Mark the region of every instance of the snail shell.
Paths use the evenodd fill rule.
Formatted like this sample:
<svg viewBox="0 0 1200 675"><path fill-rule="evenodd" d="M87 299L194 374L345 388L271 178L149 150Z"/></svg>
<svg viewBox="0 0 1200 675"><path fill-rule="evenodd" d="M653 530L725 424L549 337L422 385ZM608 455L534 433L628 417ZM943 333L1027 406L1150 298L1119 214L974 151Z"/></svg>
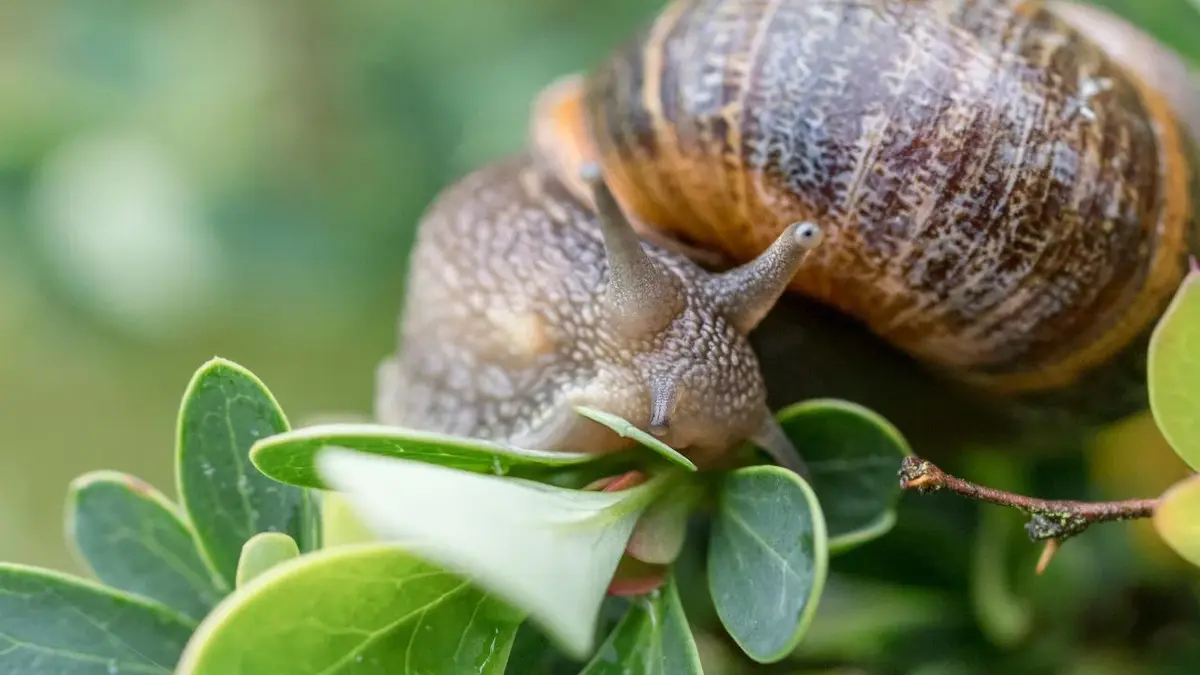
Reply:
<svg viewBox="0 0 1200 675"><path fill-rule="evenodd" d="M1091 410L1101 422L1145 406L1144 359L1147 337L1186 272L1189 252L1197 250L1195 147L1185 127L1200 129L1200 97L1174 56L1111 15L1060 3L966 0L677 0L593 72L564 78L546 89L533 106L530 151L479 169L442 192L420 222L400 324L401 346L379 369L376 414L380 421L545 449L608 453L631 443L572 411L578 404L602 408L660 436L704 467L719 464L747 438L798 471L803 467L770 411L797 399L820 367L836 361L813 346L820 312L794 311L806 302L840 316L966 391L1011 400L1050 400ZM878 399L852 397L891 416Z"/></svg>
<svg viewBox="0 0 1200 675"><path fill-rule="evenodd" d="M687 0L670 4L654 21L588 76L566 78L545 91L534 112L533 143L569 186L576 162L599 160L615 194L640 229L735 263L750 259L796 219L819 223L827 237L792 280L791 289L853 317L892 346L964 382L1002 396L1033 395L1063 390L1110 366L1128 370L1187 270L1187 258L1197 248L1195 149L1180 116L1195 125L1200 99L1176 56L1108 13L1067 3L963 0ZM1127 45L1113 55L1104 45Z"/></svg>

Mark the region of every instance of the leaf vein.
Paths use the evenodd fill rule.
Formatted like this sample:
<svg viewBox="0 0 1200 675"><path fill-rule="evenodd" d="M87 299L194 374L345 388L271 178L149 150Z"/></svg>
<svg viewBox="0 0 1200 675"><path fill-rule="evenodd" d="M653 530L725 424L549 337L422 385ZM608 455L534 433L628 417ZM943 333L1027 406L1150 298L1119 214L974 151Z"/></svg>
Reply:
<svg viewBox="0 0 1200 675"><path fill-rule="evenodd" d="M739 526L750 538L764 549L784 567L786 572L790 572L802 585L804 582L804 578L802 574L792 566L791 562L775 549L767 542L738 514L732 511L727 511L725 514L733 523Z"/></svg>
<svg viewBox="0 0 1200 675"><path fill-rule="evenodd" d="M426 612L442 604L448 599L469 586L469 581L463 581L462 583L446 592L437 598L399 617L393 621L374 631L357 647L348 651L346 655L315 675L331 675L347 663L357 654L361 653L371 643L390 632L416 615L422 615Z"/></svg>

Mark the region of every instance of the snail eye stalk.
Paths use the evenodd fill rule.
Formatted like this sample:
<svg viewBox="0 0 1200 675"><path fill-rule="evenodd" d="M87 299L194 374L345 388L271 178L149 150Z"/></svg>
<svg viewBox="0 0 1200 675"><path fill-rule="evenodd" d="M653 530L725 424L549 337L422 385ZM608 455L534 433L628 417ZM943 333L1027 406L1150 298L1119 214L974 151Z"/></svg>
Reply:
<svg viewBox="0 0 1200 675"><path fill-rule="evenodd" d="M819 226L810 222L797 222L788 226L762 254L745 264L713 277L711 287L724 315L744 334L749 332L766 316L786 289L808 253L822 242L823 232Z"/></svg>
<svg viewBox="0 0 1200 675"><path fill-rule="evenodd" d="M641 240L621 209L606 182L598 165L590 162L582 168L582 179L592 190L610 269L610 275L605 293L605 303L611 320L623 334L633 337L661 331L683 308L683 297L680 279L651 259L644 249Z"/></svg>

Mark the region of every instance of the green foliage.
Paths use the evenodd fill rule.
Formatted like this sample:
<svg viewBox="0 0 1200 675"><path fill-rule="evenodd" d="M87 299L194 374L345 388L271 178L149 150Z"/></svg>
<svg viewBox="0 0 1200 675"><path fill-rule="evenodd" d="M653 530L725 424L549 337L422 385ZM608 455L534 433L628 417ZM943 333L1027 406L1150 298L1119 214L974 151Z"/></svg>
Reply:
<svg viewBox="0 0 1200 675"><path fill-rule="evenodd" d="M106 4L15 0L6 16L4 121L0 125L0 344L5 349L2 441L8 452L4 539L8 554L63 564L51 538L61 467L96 460L153 474L173 421L158 393L178 388L178 370L216 343L245 356L285 399L293 422L312 410L359 406L375 353L346 345L390 341L395 316L378 308L392 305L414 222L437 190L483 161L522 145L531 97L552 77L594 63L663 5L628 0L606 3L468 0L439 3L298 3L276 9L256 3ZM852 571L855 590L873 577L905 591L885 603L854 595L835 614L828 583L802 648L825 649L826 632L838 629L837 648L814 652L820 668L778 666L770 672L975 673L983 662L991 673L1191 674L1200 651L1185 651L1200 630L1155 588L1182 595L1163 570L1114 554L1130 527L1093 531L1066 546L1049 571L1070 569L1072 585L1029 578L1031 586L1055 587L1030 609L1042 619L1029 641L1001 653L975 632L969 612L954 600L963 593L961 549L978 527L973 509L964 505L938 509L911 498L890 536L830 561ZM1197 61L1197 13L1183 0L1100 0L1149 26ZM1020 468L1062 496L1079 496L1088 476L1079 461L1025 459ZM343 502L322 494L323 546L343 545L369 536ZM173 204L181 191L190 203L142 218L151 236L133 236L116 205ZM836 493L824 491L817 471L811 481L828 521L831 553L838 552ZM679 578L693 628L709 631L705 600ZM812 377L826 390L848 395L830 382L852 379L841 362ZM45 221L44 212L78 212L82 228L68 232ZM935 437L959 422L933 407L926 428ZM693 547L704 549L706 529L690 529L682 565ZM946 597L935 609L918 609L914 593ZM0 672L39 673L3 655ZM911 623L913 615L935 615L954 629ZM1132 626L1122 609L1148 596ZM1069 611L1089 619L1075 641ZM118 271L145 270L131 277L95 263L105 252ZM1180 668L1163 667L1166 652L1184 653ZM514 659L511 672L545 673ZM78 672L47 660L43 672ZM107 673L109 662L92 661L87 672ZM179 291L179 278L210 280ZM1062 586L1074 588L1073 602L1062 602ZM1007 564L1009 577L1030 566ZM747 673L734 666L709 672ZM718 651L707 639L706 659Z"/></svg>
<svg viewBox="0 0 1200 675"><path fill-rule="evenodd" d="M700 658L679 597L675 579L670 577L661 589L635 600L632 606L583 670L580 675L703 675Z"/></svg>
<svg viewBox="0 0 1200 675"><path fill-rule="evenodd" d="M1155 527L1165 542L1169 545L1182 557L1196 566L1200 566L1200 476L1193 476L1173 486L1163 495L1161 505L1155 510L1154 521Z"/></svg>
<svg viewBox="0 0 1200 675"><path fill-rule="evenodd" d="M668 484L663 479L620 492L579 491L453 470L442 467L343 451L327 451L323 458L323 476L355 505L368 526L385 538L403 542L409 550L454 569L469 570L474 581L523 610L558 642L559 648L579 659L591 652L598 609L641 512Z"/></svg>
<svg viewBox="0 0 1200 675"><path fill-rule="evenodd" d="M176 467L181 507L132 476L102 470L78 478L69 488L67 530L82 560L102 584L15 565L0 568L0 635L13 644L0 652L0 674L49 667L58 673L127 672L230 675L265 672L507 673L517 629L528 623L546 640L531 658L569 663L579 673L702 673L702 666L674 568L690 544L708 550L707 583L719 620L749 658L762 662L779 660L797 647L818 605L830 553L822 498L834 506L843 535L858 544L882 533L895 500L895 482L879 479L889 461L893 475L907 447L891 427L869 411L833 400L785 410L782 426L797 445L811 452L819 494L798 475L774 465L751 465L725 472L700 472L683 455L619 418L586 408L580 413L649 448L610 458L543 452L376 425L328 425L294 430L266 387L249 370L217 358L197 370L180 405ZM602 620L613 594L632 595L612 626ZM600 477L579 488L562 486L584 464ZM693 541L690 524L710 516L714 527L706 541ZM858 483L845 474L857 466L868 474Z"/></svg>
<svg viewBox="0 0 1200 675"><path fill-rule="evenodd" d="M236 578L236 585L239 589L273 567L296 557L300 554L298 547L294 539L285 534L276 532L262 532L249 539L244 546L238 564Z"/></svg>
<svg viewBox="0 0 1200 675"><path fill-rule="evenodd" d="M214 358L197 371L183 398L177 436L177 475L184 508L172 504L154 488L129 475L106 471L91 472L73 481L68 492L66 534L82 561L104 586L58 573L9 565L0 572L0 632L12 645L0 651L0 673L173 673L177 661L196 628L234 588L235 574L224 570L231 545L233 570L237 569L243 543L260 532L279 530L297 533L313 547L320 524L310 495L297 488L271 481L251 467L246 454L253 439L286 429L286 420L269 392L251 373L230 362Z"/></svg>
<svg viewBox="0 0 1200 675"><path fill-rule="evenodd" d="M779 421L796 448L801 448L811 474L809 480L824 513L831 552L843 551L887 533L895 523L895 508L901 494L895 471L901 458L912 454L906 441L895 427L875 413L859 405L840 400L815 400L794 404L780 412Z"/></svg>
<svg viewBox="0 0 1200 675"><path fill-rule="evenodd" d="M277 568L257 578L221 607L200 627L181 661L178 675L257 675L265 673L429 673L497 675L505 672L505 662L522 615L478 590L466 580L392 546L379 544L330 548Z"/></svg>
<svg viewBox="0 0 1200 675"><path fill-rule="evenodd" d="M219 358L199 368L181 403L177 465L182 507L135 478L114 472L92 472L71 483L66 528L81 558L104 585L16 565L0 568L5 635L14 648L0 652L0 674L48 664L62 672L92 672L99 664L128 672L207 673L302 672L495 673L522 672L509 662L519 628L528 624L549 640L521 653L571 673L703 673L694 623L709 602L716 623L751 662L776 663L804 651L804 639L819 615L832 553L848 553L893 529L899 490L895 470L911 449L892 425L871 411L844 401L813 399L780 411L780 426L805 457L810 480L771 464L744 465L719 472L700 472L680 454L620 419L583 408L582 414L656 451L632 453L617 462L584 455L541 452L378 425L326 425L292 431L270 392L253 374ZM1162 537L1187 559L1200 563L1200 491L1194 478L1169 491L1155 517ZM582 487L563 487L558 480L585 465L605 478ZM847 650L834 623L811 648ZM688 577L678 566L692 552L703 552L703 566ZM633 595L607 624L607 601L617 592ZM1187 409L1167 406L1155 410L1167 424ZM704 601L685 603L684 577ZM232 577L227 573L230 546L236 546ZM712 523L699 539L693 522ZM1163 359L1172 342L1155 341ZM1002 641L1027 639L1021 630Z"/></svg>
<svg viewBox="0 0 1200 675"><path fill-rule="evenodd" d="M3 563L0 567L0 673L7 675L27 675L47 673L58 675L91 675L99 673L133 673L170 675L195 626L194 622L162 605L89 582L50 571Z"/></svg>
<svg viewBox="0 0 1200 675"><path fill-rule="evenodd" d="M252 465L247 455L255 441L289 430L287 419L267 389L255 376L236 364L215 358L196 372L185 394L179 417L176 467L178 490L203 555L230 586L234 585L242 545L258 532L271 531L287 533L297 541L302 551L311 551L318 547L314 501L308 492L270 480Z"/></svg>
<svg viewBox="0 0 1200 675"><path fill-rule="evenodd" d="M266 475L280 482L298 486L323 489L328 487L321 479L316 467L316 455L325 448L343 448L361 453L413 460L471 472L505 475L517 467L541 466L560 467L591 461L593 457L578 454L542 452L482 441L408 429L368 424L331 424L311 427L262 438L252 448L250 457L255 466Z"/></svg>
<svg viewBox="0 0 1200 675"><path fill-rule="evenodd" d="M211 571L196 549L193 533L176 508L156 490L133 476L107 471L98 471L81 476L72 483L68 491L66 534L87 568L107 586L165 604L197 622L201 621L228 590L224 582Z"/></svg>
<svg viewBox="0 0 1200 675"><path fill-rule="evenodd" d="M814 492L798 475L776 466L759 466L737 470L724 476L720 487L719 508L710 542L708 582L719 617L735 641L753 659L762 663L781 660L797 646L814 613L827 572L828 550L824 518Z"/></svg>
<svg viewBox="0 0 1200 675"><path fill-rule="evenodd" d="M1159 428L1178 455L1194 470L1200 470L1200 272L1192 271L1185 279L1153 332L1148 359L1148 375L1151 409ZM1194 475L1177 484L1164 493L1154 516L1154 524L1162 539L1185 559L1200 567L1200 478Z"/></svg>
<svg viewBox="0 0 1200 675"><path fill-rule="evenodd" d="M1195 470L1200 470L1200 364L1200 273L1192 272L1184 281L1153 333L1148 359L1148 380L1151 409L1160 429L1179 455Z"/></svg>
<svg viewBox="0 0 1200 675"><path fill-rule="evenodd" d="M658 453L666 459L691 471L697 471L695 464L677 451L651 435L618 416L585 406L576 406L575 410L580 414L611 429L622 437L632 438L642 445Z"/></svg>

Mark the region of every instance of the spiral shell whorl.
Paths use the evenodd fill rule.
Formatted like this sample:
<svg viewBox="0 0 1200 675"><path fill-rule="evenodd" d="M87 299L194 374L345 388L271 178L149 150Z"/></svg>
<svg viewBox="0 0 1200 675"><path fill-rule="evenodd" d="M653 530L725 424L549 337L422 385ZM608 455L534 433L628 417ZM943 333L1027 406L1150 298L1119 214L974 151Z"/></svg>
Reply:
<svg viewBox="0 0 1200 675"><path fill-rule="evenodd" d="M679 238L745 261L764 249L790 222L807 219L821 224L827 237L794 279L792 287L858 318L895 346L999 391L1028 391L1065 385L1127 346L1151 326L1184 272L1187 230L1193 226L1189 171L1177 122L1162 98L1037 2L965 0L853 1L807 0L699 0L676 2L589 78L585 95L592 142L622 203L638 218Z"/></svg>

